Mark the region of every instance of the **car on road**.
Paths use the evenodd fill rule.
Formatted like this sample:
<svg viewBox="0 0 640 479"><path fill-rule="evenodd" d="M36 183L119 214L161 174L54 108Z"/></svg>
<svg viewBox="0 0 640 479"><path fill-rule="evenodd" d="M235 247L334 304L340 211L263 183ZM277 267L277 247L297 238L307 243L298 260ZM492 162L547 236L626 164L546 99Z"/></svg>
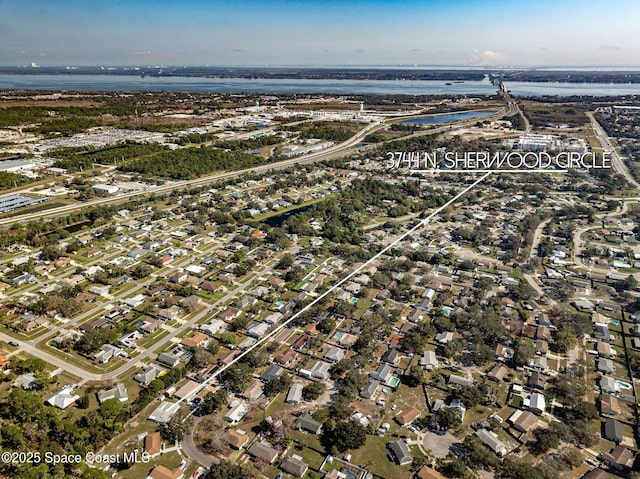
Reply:
<svg viewBox="0 0 640 479"><path fill-rule="evenodd" d="M18 343L15 341L9 341L8 343L10 346L19 347L19 343Z"/></svg>

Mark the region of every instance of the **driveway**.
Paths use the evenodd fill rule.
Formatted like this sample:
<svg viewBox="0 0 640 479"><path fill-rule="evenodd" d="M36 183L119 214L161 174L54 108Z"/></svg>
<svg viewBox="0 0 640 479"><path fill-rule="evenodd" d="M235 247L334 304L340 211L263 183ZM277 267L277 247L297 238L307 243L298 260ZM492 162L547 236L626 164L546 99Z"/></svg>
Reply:
<svg viewBox="0 0 640 479"><path fill-rule="evenodd" d="M446 433L442 436L429 431L427 431L424 436L423 441L423 447L428 450L437 458L444 458L450 453L449 449L452 444L460 441L450 433Z"/></svg>

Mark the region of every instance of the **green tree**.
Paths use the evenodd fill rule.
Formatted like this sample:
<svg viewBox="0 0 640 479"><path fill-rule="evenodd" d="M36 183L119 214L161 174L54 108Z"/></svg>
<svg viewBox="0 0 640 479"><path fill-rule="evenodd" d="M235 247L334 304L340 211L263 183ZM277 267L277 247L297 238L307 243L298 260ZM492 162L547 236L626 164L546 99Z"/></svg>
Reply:
<svg viewBox="0 0 640 479"><path fill-rule="evenodd" d="M24 445L25 439L21 428L11 424L8 424L3 426L0 430L0 435L2 439L2 444L3 448L8 449L18 449Z"/></svg>
<svg viewBox="0 0 640 479"><path fill-rule="evenodd" d="M435 423L446 430L458 427L462 424L462 417L460 409L456 408L444 407L438 410L434 417Z"/></svg>
<svg viewBox="0 0 640 479"><path fill-rule="evenodd" d="M215 463L211 464L208 476L209 479L249 479L256 476L251 472L249 468L243 465L236 464L226 461L222 461L217 464Z"/></svg>
<svg viewBox="0 0 640 479"><path fill-rule="evenodd" d="M181 414L175 414L169 421L166 426L160 432L163 439L171 444L182 440L184 436L189 430L193 421L191 417L185 420L184 416Z"/></svg>
<svg viewBox="0 0 640 479"><path fill-rule="evenodd" d="M324 433L322 439L323 444L329 448L334 447L340 452L343 452L349 449L357 449L364 445L366 441L366 428L357 422L355 421L338 422L333 429L327 429Z"/></svg>
<svg viewBox="0 0 640 479"><path fill-rule="evenodd" d="M315 400L319 397L325 392L326 388L325 384L320 382L313 382L303 387L302 396L307 401Z"/></svg>
<svg viewBox="0 0 640 479"><path fill-rule="evenodd" d="M111 474L105 470L93 468L87 468L82 475L82 479L111 479Z"/></svg>
<svg viewBox="0 0 640 479"><path fill-rule="evenodd" d="M555 341L556 345L558 349L558 351L563 353L570 350L576 346L577 342L575 335L567 331L560 331L556 334Z"/></svg>
<svg viewBox="0 0 640 479"><path fill-rule="evenodd" d="M119 415L123 408L122 402L118 398L113 398L105 401L101 404L99 409L102 416L107 419L114 419Z"/></svg>
<svg viewBox="0 0 640 479"><path fill-rule="evenodd" d="M424 372L421 366L416 363L411 366L408 371L403 377L404 382L410 387L416 387L420 385L424 382Z"/></svg>
<svg viewBox="0 0 640 479"><path fill-rule="evenodd" d="M213 393L210 392L206 394L200 406L201 410L204 414L211 414L215 412L223 405L227 402L227 392L223 389L219 389Z"/></svg>

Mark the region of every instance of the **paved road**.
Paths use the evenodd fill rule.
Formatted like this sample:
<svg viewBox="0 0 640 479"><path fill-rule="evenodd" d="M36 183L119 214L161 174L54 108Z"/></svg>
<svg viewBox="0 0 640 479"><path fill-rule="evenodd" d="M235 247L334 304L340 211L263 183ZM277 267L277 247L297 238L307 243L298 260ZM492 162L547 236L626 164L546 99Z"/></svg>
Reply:
<svg viewBox="0 0 640 479"><path fill-rule="evenodd" d="M192 429L190 433L184 437L182 444L182 449L185 455L190 459L197 462L206 467L209 467L213 464L219 464L220 460L216 457L203 452L194 444L192 433L196 429L198 422L203 418L195 417Z"/></svg>
<svg viewBox="0 0 640 479"><path fill-rule="evenodd" d="M529 255L528 260L529 261L534 257L538 256L538 248L542 238L542 231L551 220L552 219L547 219L539 224L534 233L531 248ZM546 296L541 286L538 282L536 277L529 273L524 273L523 275L532 288L533 287L540 296Z"/></svg>
<svg viewBox="0 0 640 479"><path fill-rule="evenodd" d="M205 317L212 314L217 308L237 295L239 291L245 290L259 277L270 272L273 268L273 264L265 267L255 276L239 284L237 289L228 291L226 295L206 309L197 314L189 320L173 330L166 336L115 370L105 373L92 373L87 371L82 367L72 364L73 358L68 357L68 361L58 356L39 349L36 344L52 336L50 332L46 336L27 341L17 339L7 334L0 332L0 340L7 342L16 342L24 352L43 359L47 362L85 380L100 381L116 378L128 370L137 366L141 361L149 356L188 329L193 327ZM86 316L82 316L55 329L68 328ZM129 296L133 293L129 291L122 296ZM143 284L145 285L154 281L150 279Z"/></svg>
<svg viewBox="0 0 640 479"><path fill-rule="evenodd" d="M135 197L166 193L187 187L207 185L221 180L237 177L247 174L260 174L288 168L293 166L325 161L340 157L357 150L356 146L368 135L376 131L387 127L390 122L402 121L396 117L367 125L346 141L322 151L282 161L251 168L229 172L215 174L192 180L179 181L171 184L148 189L141 192L137 192L111 197L100 198L78 204L68 205L37 212L0 219L0 225L9 225L19 222L59 216L93 206L124 202ZM477 119L462 121L441 127L418 132L398 139L429 135L474 124ZM510 111L503 108L493 114L483 118L487 119L500 117Z"/></svg>
<svg viewBox="0 0 640 479"><path fill-rule="evenodd" d="M612 164L613 168L625 177L627 181L637 189L640 189L640 184L634 179L623 160L621 159L616 150L611 143L608 136L602 127L597 121L593 113L589 112L586 114L590 120L593 130L602 146L604 151L611 153Z"/></svg>

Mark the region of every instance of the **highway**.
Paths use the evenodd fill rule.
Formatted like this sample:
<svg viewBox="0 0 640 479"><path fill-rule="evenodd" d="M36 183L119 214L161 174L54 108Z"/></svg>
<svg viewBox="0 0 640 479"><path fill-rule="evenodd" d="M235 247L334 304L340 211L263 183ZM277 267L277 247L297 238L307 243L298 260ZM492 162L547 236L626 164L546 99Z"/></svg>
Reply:
<svg viewBox="0 0 640 479"><path fill-rule="evenodd" d="M137 197L168 193L174 190L207 185L218 181L237 177L247 174L263 174L295 166L324 161L334 159L352 152L356 146L368 135L386 127L390 124L414 117L396 118L368 124L349 139L344 142L321 151L298 157L250 168L228 172L219 173L191 180L180 181L167 185L150 188L144 191L95 199L86 202L58 207L36 212L0 219L0 226L35 220L43 218L51 218L78 211L84 208L108 204L121 203ZM454 128L464 127L476 123L477 119L456 122L440 127L417 132L407 136L399 138L397 140L446 132ZM497 118L510 113L511 105L508 110L501 109L483 119Z"/></svg>
<svg viewBox="0 0 640 479"><path fill-rule="evenodd" d="M640 185L633 177L625 164L623 159L619 156L616 150L611 143L608 136L602 127L597 121L593 113L588 111L587 115L591 123L594 132L604 151L611 153L612 165L617 172L623 175L628 182L636 189L640 189Z"/></svg>

